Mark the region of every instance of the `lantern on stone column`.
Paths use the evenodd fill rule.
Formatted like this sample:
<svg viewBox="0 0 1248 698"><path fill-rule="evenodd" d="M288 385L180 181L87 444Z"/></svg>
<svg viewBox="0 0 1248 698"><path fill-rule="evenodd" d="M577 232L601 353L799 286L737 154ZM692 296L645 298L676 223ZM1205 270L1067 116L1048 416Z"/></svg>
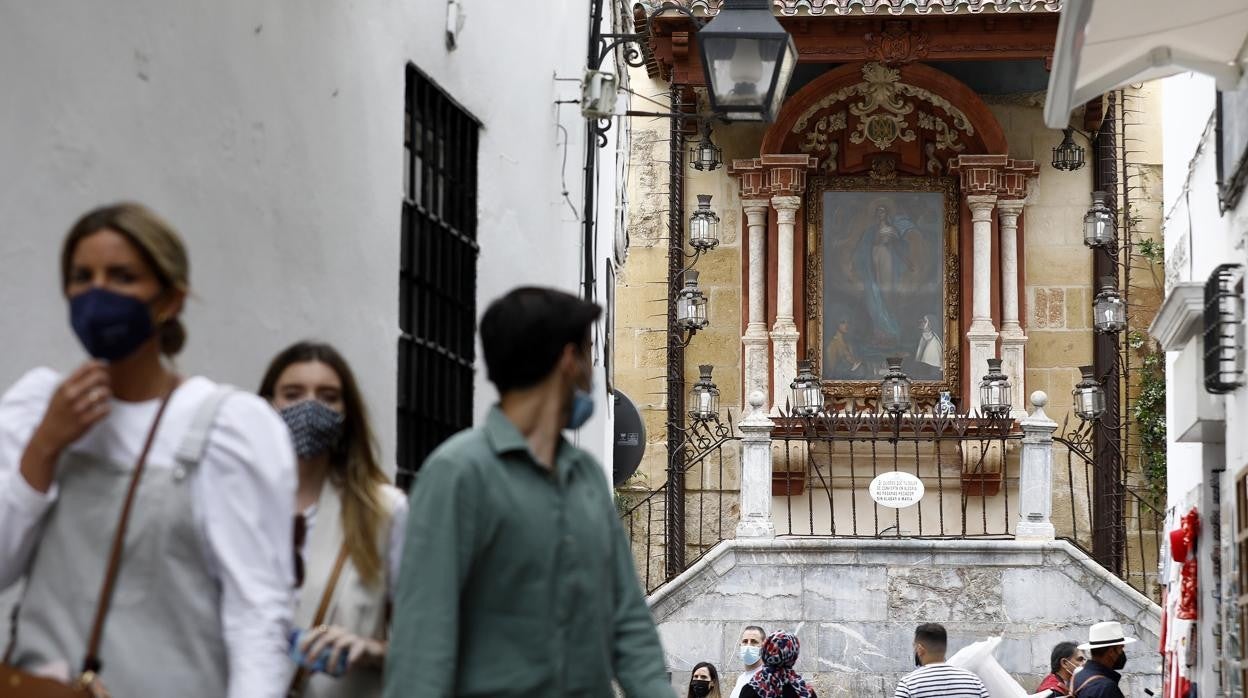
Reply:
<svg viewBox="0 0 1248 698"><path fill-rule="evenodd" d="M719 414L720 391L712 379L712 365L700 365L700 377L690 390L688 400L688 414L694 421L703 422L717 419Z"/></svg>
<svg viewBox="0 0 1248 698"><path fill-rule="evenodd" d="M797 61L797 52L793 40L772 14L771 0L724 0L718 13L697 35L712 110L729 120L773 122L779 112Z"/></svg>
<svg viewBox="0 0 1248 698"><path fill-rule="evenodd" d="M983 378L979 387L981 411L985 416L999 418L1008 416L1011 410L1011 387L1007 377L1001 370L1002 360L998 358L987 358L988 372Z"/></svg>
<svg viewBox="0 0 1248 698"><path fill-rule="evenodd" d="M1092 192L1092 205L1085 215L1084 220L1084 242L1087 247L1112 249L1116 243L1116 220L1113 209L1108 205L1108 193L1103 191Z"/></svg>
<svg viewBox="0 0 1248 698"><path fill-rule="evenodd" d="M1116 288L1113 277L1108 277L1101 278L1101 287L1094 300L1093 317L1094 330L1100 334L1111 334L1120 332L1126 328L1127 324L1126 304Z"/></svg>
<svg viewBox="0 0 1248 698"><path fill-rule="evenodd" d="M1077 415L1084 420L1095 420L1100 418L1105 410L1105 393L1101 383L1095 379L1093 366L1081 366L1080 370L1082 374L1082 380L1077 384L1072 392L1074 407Z"/></svg>
<svg viewBox="0 0 1248 698"><path fill-rule="evenodd" d="M693 169L700 171L714 171L722 166L722 150L713 143L711 136L711 125L709 121L703 121L701 125L701 136L697 144L692 147L690 153L690 164Z"/></svg>
<svg viewBox="0 0 1248 698"><path fill-rule="evenodd" d="M720 242L718 237L720 218L711 208L712 195L701 194L697 196L698 206L690 216L689 227L690 245L698 251L705 251L715 248Z"/></svg>
<svg viewBox="0 0 1248 698"><path fill-rule="evenodd" d="M888 366L888 372L882 380L880 389L881 401L881 407L887 412L898 416L911 408L911 380L901 369L903 357L887 357L886 361Z"/></svg>
<svg viewBox="0 0 1248 698"><path fill-rule="evenodd" d="M685 285L678 294L676 306L677 324L682 330L693 331L704 329L709 323L707 311L707 300L698 287L698 272L691 270L685 273Z"/></svg>
<svg viewBox="0 0 1248 698"><path fill-rule="evenodd" d="M1085 151L1083 147L1075 143L1073 139L1073 129L1067 128L1063 130L1064 136L1060 144L1052 149L1052 166L1056 169L1064 171L1074 171L1082 168L1085 163Z"/></svg>
<svg viewBox="0 0 1248 698"><path fill-rule="evenodd" d="M800 416L815 416L825 410L825 404L821 380L814 374L812 362L805 360L798 363L799 370L797 375L790 385L792 393L792 409L794 414Z"/></svg>

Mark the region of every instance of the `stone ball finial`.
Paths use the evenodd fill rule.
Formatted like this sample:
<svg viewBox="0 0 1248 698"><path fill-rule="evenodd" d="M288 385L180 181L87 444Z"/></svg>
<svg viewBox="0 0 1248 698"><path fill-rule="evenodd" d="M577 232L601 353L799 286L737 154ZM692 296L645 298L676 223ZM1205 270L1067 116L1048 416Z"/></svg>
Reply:
<svg viewBox="0 0 1248 698"><path fill-rule="evenodd" d="M1048 395L1043 391L1035 391L1030 396L1030 401L1033 406L1037 408L1042 408L1046 406L1048 401Z"/></svg>
<svg viewBox="0 0 1248 698"><path fill-rule="evenodd" d="M754 390L749 394L748 399L749 405L756 410L764 408L766 397L762 390Z"/></svg>

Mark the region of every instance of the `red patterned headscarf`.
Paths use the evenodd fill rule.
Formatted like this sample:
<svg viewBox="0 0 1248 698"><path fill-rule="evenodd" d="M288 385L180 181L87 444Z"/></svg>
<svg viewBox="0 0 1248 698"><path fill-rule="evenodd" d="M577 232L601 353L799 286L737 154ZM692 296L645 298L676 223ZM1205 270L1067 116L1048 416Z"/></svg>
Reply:
<svg viewBox="0 0 1248 698"><path fill-rule="evenodd" d="M796 636L784 631L779 631L770 635L762 645L761 656L764 665L752 678L749 684L761 698L782 698L785 685L790 687L799 698L810 698L814 693L793 667L799 656L800 643Z"/></svg>

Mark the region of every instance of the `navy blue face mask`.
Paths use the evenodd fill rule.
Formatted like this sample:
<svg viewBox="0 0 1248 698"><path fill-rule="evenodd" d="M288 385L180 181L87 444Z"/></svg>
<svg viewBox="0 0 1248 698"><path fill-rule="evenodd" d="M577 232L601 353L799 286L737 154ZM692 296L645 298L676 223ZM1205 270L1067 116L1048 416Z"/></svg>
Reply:
<svg viewBox="0 0 1248 698"><path fill-rule="evenodd" d="M148 303L136 298L95 287L70 299L70 319L72 328L89 355L97 359L115 362L131 355L154 334L155 329Z"/></svg>

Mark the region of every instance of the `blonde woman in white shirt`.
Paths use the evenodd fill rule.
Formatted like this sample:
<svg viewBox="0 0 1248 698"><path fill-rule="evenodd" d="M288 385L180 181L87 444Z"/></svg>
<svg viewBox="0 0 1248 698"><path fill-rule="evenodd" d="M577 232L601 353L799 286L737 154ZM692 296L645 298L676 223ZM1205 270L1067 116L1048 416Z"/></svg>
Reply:
<svg viewBox="0 0 1248 698"><path fill-rule="evenodd" d="M382 672L387 646L388 610L402 555L407 506L406 496L391 484L379 464L365 404L355 378L345 359L327 343L300 342L282 351L272 360L258 391L275 406L291 430L298 460L297 507L305 540L297 541L304 574L295 612L296 627L305 631L299 638L299 652L305 659L291 683L292 694L310 698L371 698L382 694ZM328 649L327 671L308 672ZM339 677L334 670L345 656L346 671Z"/></svg>
<svg viewBox="0 0 1248 698"><path fill-rule="evenodd" d="M187 337L179 318L189 287L189 262L181 240L169 225L140 204L119 204L90 211L75 224L64 241L61 260L62 291L69 303L72 327L91 358L65 376L45 367L29 372L0 398L0 589L26 577L7 663L23 671L70 683L89 670L117 696L177 696L184 698L279 698L287 686L271 669L284 660L293 575L291 536L294 458L288 430L269 406L255 396L221 387L203 377L182 378L165 359L179 353ZM137 488L96 661L85 661L86 648L121 509L149 433L154 435Z"/></svg>

